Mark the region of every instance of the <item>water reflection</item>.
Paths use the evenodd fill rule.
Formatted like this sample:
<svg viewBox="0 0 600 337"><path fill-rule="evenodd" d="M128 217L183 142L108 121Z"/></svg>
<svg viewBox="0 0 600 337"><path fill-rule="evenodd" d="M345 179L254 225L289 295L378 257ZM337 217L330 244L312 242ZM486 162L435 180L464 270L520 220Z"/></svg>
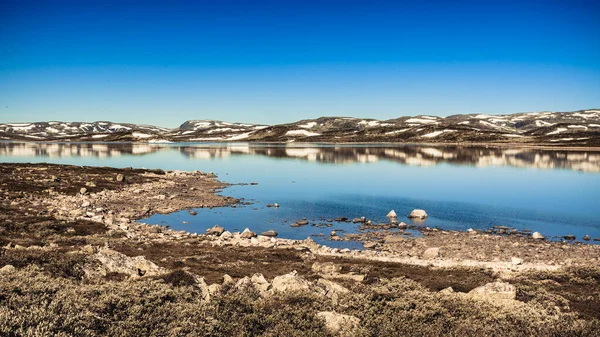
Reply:
<svg viewBox="0 0 600 337"><path fill-rule="evenodd" d="M246 143L224 144L195 144L191 143L177 144L115 143L30 143L0 142L0 156L65 158L66 157L92 157L102 158L126 155L130 156L151 154L160 151L175 151L190 159L211 159L241 155L255 155L279 158L294 158L309 161L338 164L355 163L370 163L384 160L412 166L430 166L445 163L483 167L488 166L510 166L526 168L551 169L567 169L588 172L600 172L600 151L590 151L546 150L521 148L517 149L463 146L442 146L438 147L405 145L322 145L250 144Z"/></svg>

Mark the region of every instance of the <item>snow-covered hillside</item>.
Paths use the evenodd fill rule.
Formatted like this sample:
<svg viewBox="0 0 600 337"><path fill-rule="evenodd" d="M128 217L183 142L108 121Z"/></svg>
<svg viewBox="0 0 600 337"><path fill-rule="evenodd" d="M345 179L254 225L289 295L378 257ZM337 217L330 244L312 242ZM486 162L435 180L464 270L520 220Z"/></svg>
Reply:
<svg viewBox="0 0 600 337"><path fill-rule="evenodd" d="M325 117L269 126L247 123L234 123L212 120L191 120L184 123L178 128L170 129L152 126L106 122L85 123L81 122L52 122L0 124L0 139L11 140L52 141L120 141L160 142L206 141L215 142L345 142L455 143L511 143L582 146L600 146L600 109L569 112L544 112L501 115L467 114L444 117L422 115L402 117L383 121L349 117Z"/></svg>

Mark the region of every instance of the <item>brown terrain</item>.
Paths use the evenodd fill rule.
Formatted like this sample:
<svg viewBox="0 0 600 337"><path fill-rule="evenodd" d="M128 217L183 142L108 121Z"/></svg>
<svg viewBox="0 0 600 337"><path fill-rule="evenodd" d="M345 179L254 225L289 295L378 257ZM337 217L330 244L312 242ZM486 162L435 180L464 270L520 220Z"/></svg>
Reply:
<svg viewBox="0 0 600 337"><path fill-rule="evenodd" d="M384 227L365 228L361 235L340 238L364 241L368 250L333 249L307 240L290 240L258 235L250 231L234 234L217 227L202 235L135 222L149 214L204 207L233 207L240 201L214 194L227 186L209 173L36 164L0 164L0 336L107 336L111 335L204 336L307 336L488 335L519 336L527 335L600 336L600 245L574 244L532 238L528 233L451 232L424 228L420 238L392 234Z"/></svg>

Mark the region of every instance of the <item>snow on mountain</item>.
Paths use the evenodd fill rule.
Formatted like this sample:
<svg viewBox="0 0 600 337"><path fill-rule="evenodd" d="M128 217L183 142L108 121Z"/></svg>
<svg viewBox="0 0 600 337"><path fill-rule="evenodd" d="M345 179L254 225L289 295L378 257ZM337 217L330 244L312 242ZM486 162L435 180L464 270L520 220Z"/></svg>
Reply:
<svg viewBox="0 0 600 337"><path fill-rule="evenodd" d="M571 112L548 112L522 113L502 115L466 114L443 117L425 115L407 116L381 121L373 119L348 117L323 117L276 125L265 125L246 123L235 123L213 120L190 120L185 122L178 128L170 129L153 126L110 122L106 121L90 122L64 122L8 123L0 124L0 139L34 141L127 141L157 143L166 142L200 141L221 142L356 142L439 143L513 143L585 146L600 146L600 109L590 109Z"/></svg>

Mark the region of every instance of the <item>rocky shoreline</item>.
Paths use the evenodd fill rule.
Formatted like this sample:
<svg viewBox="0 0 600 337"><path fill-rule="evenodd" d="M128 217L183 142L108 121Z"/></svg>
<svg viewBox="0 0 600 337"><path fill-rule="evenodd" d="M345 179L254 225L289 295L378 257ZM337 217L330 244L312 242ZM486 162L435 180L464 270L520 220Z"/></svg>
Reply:
<svg viewBox="0 0 600 337"><path fill-rule="evenodd" d="M393 235L385 230L364 232L361 240L369 239L364 250L338 249L316 244L312 239L292 240L274 237L273 233L256 234L249 229L234 234L216 226L203 234L172 230L161 226L144 224L135 221L154 213L169 213L180 209L232 206L240 200L214 194L227 186L210 173L154 170L84 167L44 164L0 164L0 220L5 224L0 231L0 277L7 286L25 277L67 279L73 289L117 283L156 282L174 287L186 286L198 293L198 300L209 303L241 294L257 294L251 301L279 301L281 296L317 296L322 302L312 316L324 334L345 335L373 335L376 324L355 308L374 305L362 297L360 304L349 305L345 301L362 293L381 292L380 287L412 287L416 297L425 303L431 300L457 302L460 308L473 304L483 305L489 314L524 315L521 331L535 331L542 324L553 331L594 335L600 325L597 309L600 305L600 246L552 242L527 236L500 236L478 231L458 232L424 229L422 238ZM1 312L14 313L13 304L23 299L3 287L0 291L0 325L13 326L14 320ZM458 314L456 324L465 324L467 318ZM414 323L405 329L430 329ZM63 271L62 262L78 258ZM20 324L27 331L31 332L32 326ZM558 322L571 322L564 327ZM399 300L395 294L390 301Z"/></svg>

